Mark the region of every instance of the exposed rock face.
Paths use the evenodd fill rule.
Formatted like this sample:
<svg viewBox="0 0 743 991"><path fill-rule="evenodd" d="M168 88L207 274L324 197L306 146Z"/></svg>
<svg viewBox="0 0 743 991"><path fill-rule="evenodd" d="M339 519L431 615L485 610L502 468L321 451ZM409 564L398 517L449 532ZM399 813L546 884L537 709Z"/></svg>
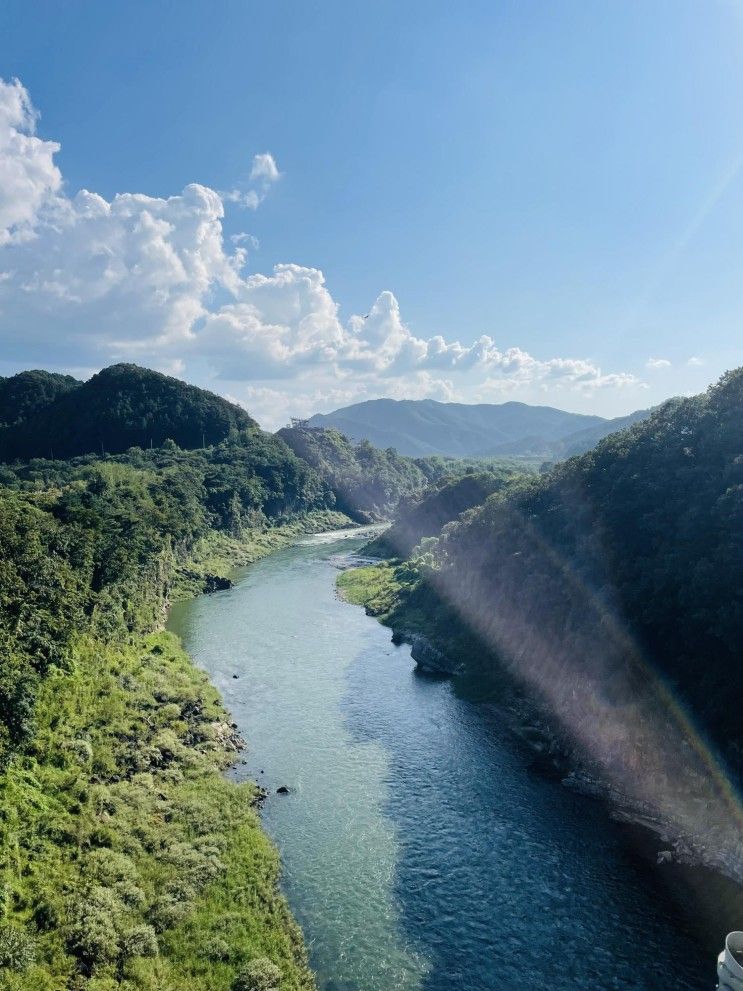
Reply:
<svg viewBox="0 0 743 991"><path fill-rule="evenodd" d="M239 753L245 746L245 742L236 728L235 724L232 724L225 721L217 721L210 724L214 740L224 751Z"/></svg>
<svg viewBox="0 0 743 991"><path fill-rule="evenodd" d="M411 647L411 655L420 670L428 673L446 675L455 675L462 672L464 665L454 661L433 645L430 640L421 634L416 633L403 638L410 641Z"/></svg>
<svg viewBox="0 0 743 991"><path fill-rule="evenodd" d="M218 591L232 588L234 584L232 580L222 576L208 574L204 576L204 592L208 594Z"/></svg>

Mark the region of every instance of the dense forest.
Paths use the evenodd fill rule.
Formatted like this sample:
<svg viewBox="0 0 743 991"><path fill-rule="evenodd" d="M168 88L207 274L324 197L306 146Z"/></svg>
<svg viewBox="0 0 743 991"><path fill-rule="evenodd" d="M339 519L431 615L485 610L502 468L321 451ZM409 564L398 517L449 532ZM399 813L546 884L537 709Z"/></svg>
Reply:
<svg viewBox="0 0 743 991"><path fill-rule="evenodd" d="M81 383L71 376L47 372L42 370L28 370L7 378L0 378L0 427L12 426L28 419L42 409L51 404L60 396L78 387Z"/></svg>
<svg viewBox="0 0 743 991"><path fill-rule="evenodd" d="M58 991L60 987L98 991L119 987L152 991L202 991L206 979L214 989L313 988L302 941L278 890L279 859L262 832L254 808L256 787L230 785L220 776L240 745L217 696L171 636L161 632L168 602L180 588L193 592L209 586L209 567L250 559L303 532L345 524L328 483L282 441L227 410L219 428L226 436L218 443L184 451L171 438L154 448L131 447L118 455L17 461L0 466L0 829L2 912L0 924L0 986L6 991ZM171 385L164 377L119 367L92 380L103 407L102 386L113 377L111 416L130 426L135 408L156 417ZM90 396L83 386L67 383L56 399L43 376L33 375L7 422L38 424L39 409L58 410L67 396ZM166 420L169 430L185 414L191 429L220 407L210 395L184 386ZM122 375L132 389L128 398L122 390ZM131 438L123 426L117 444Z"/></svg>
<svg viewBox="0 0 743 991"><path fill-rule="evenodd" d="M336 430L316 429L298 425L279 430L278 436L300 457L316 470L336 494L337 508L362 522L389 518L401 497L421 492L430 478L446 470L443 459L437 464L427 465L425 461L416 461L400 455L392 448L382 450L374 447L366 441L355 444Z"/></svg>
<svg viewBox="0 0 743 991"><path fill-rule="evenodd" d="M701 740L710 739L731 768L743 773L743 681L740 668L743 637L743 369L738 369L700 396L668 401L645 420L606 438L589 452L510 485L443 527L437 539L424 539L407 561L351 572L342 579L352 596L389 622L401 636L423 636L445 656L441 666L497 679L507 670L553 715L581 755L596 762L619 788L648 803L665 804L664 811L693 819L690 805L679 800L679 780L700 790L696 800L709 812L713 804L700 782L712 764Z"/></svg>
<svg viewBox="0 0 743 991"><path fill-rule="evenodd" d="M421 492L402 499L396 509L392 525L366 547L370 554L384 556L389 555L406 558L423 539L438 535L444 526L468 510L480 505L491 495L498 492L524 475L523 469L495 466L487 470L467 470L462 474L445 474Z"/></svg>
<svg viewBox="0 0 743 991"><path fill-rule="evenodd" d="M135 365L119 364L104 369L85 383L59 382L63 377L40 372L22 373L2 383L0 399L7 394L12 404L15 393L22 393L26 401L18 405L15 417L6 406L4 412L5 422L12 425L0 431L0 460L43 458L69 458L90 453L107 454L120 453L133 446L156 447L169 439L183 448L196 448L219 443L233 431L256 427L255 421L241 408L216 395L173 378ZM41 381L27 381L25 376L43 377Z"/></svg>
<svg viewBox="0 0 743 991"><path fill-rule="evenodd" d="M262 834L253 809L255 789L227 786L219 771L234 758L236 740L218 698L171 637L158 632L179 571L190 572L192 550L215 533L239 542L253 532L277 533L297 519L309 529L337 525L344 518L325 509L332 497L316 474L275 438L249 430L207 450L184 452L171 442L159 450L133 451L118 458L20 464L3 470L0 509L0 839L5 922L0 923L0 986L13 991L52 991L62 986L102 991L114 987L198 991L207 972L213 988L252 987L250 969L283 976L288 988L312 988L300 937L277 890L278 860Z"/></svg>

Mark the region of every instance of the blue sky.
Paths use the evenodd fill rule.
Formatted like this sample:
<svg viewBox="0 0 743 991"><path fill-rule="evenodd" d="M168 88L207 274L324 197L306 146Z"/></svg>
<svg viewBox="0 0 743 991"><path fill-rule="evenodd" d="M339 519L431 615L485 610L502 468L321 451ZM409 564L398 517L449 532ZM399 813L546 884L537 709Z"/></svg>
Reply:
<svg viewBox="0 0 743 991"><path fill-rule="evenodd" d="M6 174L6 238L0 241L0 373L32 365L67 368L84 375L114 360L135 360L171 371L240 400L267 423L379 394L497 402L513 398L614 415L704 386L741 360L743 286L743 7L731 0L417 3L54 2L4 0L0 13L0 78L5 79ZM255 170L255 156L267 154L280 173ZM9 85L15 77L24 89L25 112ZM194 184L211 192L225 210L206 194L180 196ZM73 199L80 188L97 195L83 206ZM115 197L144 193L152 202Z"/></svg>

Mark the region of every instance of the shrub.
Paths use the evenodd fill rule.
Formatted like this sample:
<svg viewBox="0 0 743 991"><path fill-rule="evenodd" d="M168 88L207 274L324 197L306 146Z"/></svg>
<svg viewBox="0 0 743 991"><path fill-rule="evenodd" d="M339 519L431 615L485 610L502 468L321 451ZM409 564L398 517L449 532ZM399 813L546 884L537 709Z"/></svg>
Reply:
<svg viewBox="0 0 743 991"><path fill-rule="evenodd" d="M156 932L161 932L173 928L183 921L189 913L190 907L189 902L176 901L169 897L161 897L154 903L149 915L150 921Z"/></svg>
<svg viewBox="0 0 743 991"><path fill-rule="evenodd" d="M224 868L218 857L213 854L205 855L198 850L191 844L184 842L173 843L167 852L166 858L195 888L200 889L214 880Z"/></svg>
<svg viewBox="0 0 743 991"><path fill-rule="evenodd" d="M10 970L23 971L34 963L36 956L35 942L23 930L8 924L0 924L0 968L6 968Z"/></svg>
<svg viewBox="0 0 743 991"><path fill-rule="evenodd" d="M118 922L122 911L122 905L113 893L101 887L94 887L71 905L70 914L72 921L67 933L67 943L70 951L87 966L92 967L111 962L117 958L120 949L119 942Z"/></svg>
<svg viewBox="0 0 743 991"><path fill-rule="evenodd" d="M166 882L164 889L164 893L172 902L186 902L193 901L196 897L196 891L194 887L187 882L179 880Z"/></svg>
<svg viewBox="0 0 743 991"><path fill-rule="evenodd" d="M69 751L73 759L82 766L87 766L91 761L93 757L93 749L90 741L83 739L75 739L68 744Z"/></svg>
<svg viewBox="0 0 743 991"><path fill-rule="evenodd" d="M231 956L231 950L227 941L220 937L214 937L205 944L204 951L206 957L210 960L216 962L221 962L228 961Z"/></svg>
<svg viewBox="0 0 743 991"><path fill-rule="evenodd" d="M148 925L137 925L124 934L122 941L122 953L128 957L140 956L145 957L154 957L158 955L159 949L157 938L153 927Z"/></svg>
<svg viewBox="0 0 743 991"><path fill-rule="evenodd" d="M103 886L111 890L127 905L134 907L141 906L144 901L144 895L139 886L140 876L132 860L124 854L110 849L98 849L91 852L87 858L86 869L89 876Z"/></svg>
<svg viewBox="0 0 743 991"><path fill-rule="evenodd" d="M232 991L274 991L280 987L282 976L280 969L266 957L261 957L253 960L241 969L233 982Z"/></svg>

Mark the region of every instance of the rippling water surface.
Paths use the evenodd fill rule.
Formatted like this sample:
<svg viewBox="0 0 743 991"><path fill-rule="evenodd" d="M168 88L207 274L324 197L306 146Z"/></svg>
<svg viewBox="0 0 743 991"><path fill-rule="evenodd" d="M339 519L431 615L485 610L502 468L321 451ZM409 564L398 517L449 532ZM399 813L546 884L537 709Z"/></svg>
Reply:
<svg viewBox="0 0 743 991"><path fill-rule="evenodd" d="M246 762L234 774L259 780L272 794L264 809L264 824L283 854L285 892L306 936L322 991L595 991L599 989L699 991L714 988L714 963L684 929L669 901L628 853L624 837L599 805L528 772L528 758L500 722L496 709L457 697L450 683L417 675L407 647L393 647L388 630L335 596L335 556L352 551L363 539L337 536L309 539L305 544L276 554L243 571L235 589L175 606L169 623L218 686L249 744ZM280 784L292 789L287 798L273 794Z"/></svg>

